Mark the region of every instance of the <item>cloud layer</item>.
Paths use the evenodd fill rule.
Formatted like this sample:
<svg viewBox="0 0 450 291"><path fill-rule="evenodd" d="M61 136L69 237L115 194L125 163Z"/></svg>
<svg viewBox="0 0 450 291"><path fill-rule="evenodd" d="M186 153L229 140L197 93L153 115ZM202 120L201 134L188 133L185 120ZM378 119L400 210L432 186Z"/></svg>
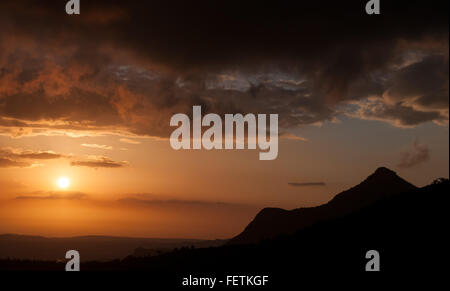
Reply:
<svg viewBox="0 0 450 291"><path fill-rule="evenodd" d="M99 134L112 133L131 136L167 137L170 131L169 120L174 113L191 112L192 105L202 105L205 112L228 113L279 113L281 128L287 129L334 120L343 114L358 118L386 121L396 126L412 126L431 121L441 125L448 122L448 1L422 2L399 1L383 3L383 16L373 17L365 15L361 1L332 1L324 8L322 3L288 3L281 1L267 5L251 1L198 1L194 3L183 1L155 2L141 1L85 1L80 16L67 16L60 2L43 6L35 1L16 1L3 1L0 5L0 133L16 136L39 134Z"/></svg>
<svg viewBox="0 0 450 291"><path fill-rule="evenodd" d="M65 155L51 151L37 151L9 148L0 148L0 168L19 168L39 166L44 165L40 162L47 160L50 160L63 158L71 161L71 166L79 166L95 168L120 168L129 165L127 161L118 162L104 156L88 156L86 157L70 155Z"/></svg>

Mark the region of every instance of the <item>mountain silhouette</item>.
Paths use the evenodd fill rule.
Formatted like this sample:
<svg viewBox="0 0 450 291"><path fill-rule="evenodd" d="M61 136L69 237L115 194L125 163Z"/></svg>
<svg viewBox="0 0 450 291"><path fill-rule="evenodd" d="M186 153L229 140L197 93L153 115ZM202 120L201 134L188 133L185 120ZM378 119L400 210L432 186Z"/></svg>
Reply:
<svg viewBox="0 0 450 291"><path fill-rule="evenodd" d="M87 261L82 263L82 271L139 271L132 279L145 278L147 284L150 277L153 288L161 284L161 289L180 287L181 277L193 274L201 275L208 274L219 278L229 274L261 274L270 276L270 288L277 290L291 290L280 286L296 286L306 278L329 279L337 275L340 279L363 273L368 262L366 255L369 250L377 250L381 258L381 272L389 278L403 274L409 276L422 276L428 272L435 276L437 272L447 270L439 266L446 263L445 254L447 243L445 231L448 227L449 214L448 209L449 180L445 178L438 179L430 185L420 188L416 188L399 177L393 172L385 168L381 168L359 185L338 195L327 204L339 216L328 219L317 219L316 223L303 227L291 234L284 234L252 244L234 244L217 247L197 248L187 247L160 254L143 256L129 256L122 259L103 262ZM0 259L0 270L47 270L60 271L64 270L65 261L45 261L6 259ZM374 190L365 188L375 184L379 190L378 195ZM275 219L281 213L290 211L273 211ZM403 187L413 189L403 192ZM148 275L142 276L142 271L146 271ZM384 194L399 191L399 194ZM350 203L351 207L341 206ZM349 214L341 214L347 210ZM371 284L374 277L370 276ZM358 207L367 203L370 205ZM359 195L366 195L364 199Z"/></svg>
<svg viewBox="0 0 450 291"><path fill-rule="evenodd" d="M321 221L337 218L345 215L372 204L377 201L383 198L417 189L418 188L401 178L393 171L385 167L381 167L359 184L338 194L327 203L316 207L300 208L292 210L286 210L278 208L265 208L258 213L252 222L246 227L244 231L229 241L228 244L243 244L256 243L283 234L291 234L302 228L312 225Z"/></svg>

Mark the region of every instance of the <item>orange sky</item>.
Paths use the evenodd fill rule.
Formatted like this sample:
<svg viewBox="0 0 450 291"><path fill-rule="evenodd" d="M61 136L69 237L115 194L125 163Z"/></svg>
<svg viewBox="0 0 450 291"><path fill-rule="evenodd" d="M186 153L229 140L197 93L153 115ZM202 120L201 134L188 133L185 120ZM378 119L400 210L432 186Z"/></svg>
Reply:
<svg viewBox="0 0 450 291"><path fill-rule="evenodd" d="M164 1L84 1L81 15L67 15L60 3L20 0L0 2L0 232L55 236L96 234L150 237L226 238L237 235L263 206L293 208L325 203L336 194L360 182L380 166L386 166L417 186L427 185L436 178L449 176L448 78L449 57L447 12L421 8L419 17L411 12L396 11L381 17L361 17L362 7L331 0L326 9L316 0L293 10L281 3L236 9L236 5L227 0L219 9L209 1L181 1L175 5ZM279 114L279 157L271 161L259 161L259 150L172 150L168 140L171 132L170 119L176 113L191 114L194 105L202 106L203 114ZM66 176L71 182L67 189L58 188L57 180ZM345 14L335 12L345 8Z"/></svg>
<svg viewBox="0 0 450 291"><path fill-rule="evenodd" d="M437 176L448 176L448 157L445 153L445 128L429 124L427 128L416 128L415 132L423 133L427 140L439 142L433 149L434 155L441 150L440 158L433 158L422 165L411 169L402 169L394 166L401 153L410 149L412 143L402 144L385 153L381 151L370 151L372 141L359 140L361 147L356 150L334 141L335 147L329 147L313 139L306 141L281 139L279 158L273 161L259 161L257 151L176 151L171 148L168 141L143 138L128 138L128 142L122 142L120 136L85 137L44 136L15 138L0 137L3 149L19 151L50 151L64 156L53 159L23 159L34 166L0 168L1 199L0 209L0 231L4 233L18 233L55 236L94 234L153 237L226 238L239 233L261 208L267 206L291 208L321 204L329 200L333 195L358 183L373 171L377 166L386 165L395 169L402 176L419 186L429 183ZM70 162L84 156L88 159L94 156L106 156L115 161L123 161L123 166L115 168L73 166ZM326 125L322 128L311 128L312 132L345 131L347 124ZM324 186L292 187L288 182L324 182ZM65 190L58 187L57 180L61 177L70 178L70 186ZM379 128L389 134L391 126L372 122L366 126ZM344 163L348 160L367 160L367 164ZM442 133L437 140L435 134L430 134L430 130ZM94 147L86 145L103 145L107 147ZM328 139L330 134L321 138Z"/></svg>

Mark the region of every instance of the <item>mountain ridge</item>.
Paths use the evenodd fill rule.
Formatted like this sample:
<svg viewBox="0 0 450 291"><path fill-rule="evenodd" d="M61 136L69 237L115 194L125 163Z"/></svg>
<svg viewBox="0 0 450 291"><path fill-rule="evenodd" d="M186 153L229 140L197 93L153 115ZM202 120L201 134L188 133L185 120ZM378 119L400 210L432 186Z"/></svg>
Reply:
<svg viewBox="0 0 450 291"><path fill-rule="evenodd" d="M227 244L245 244L254 243L283 234L290 234L300 229L321 221L345 215L369 205L385 197L417 189L417 187L400 177L393 171L385 167L379 167L370 175L359 184L337 194L326 203L315 207L299 208L291 210L287 210L279 208L266 208L262 209L240 234L231 239Z"/></svg>

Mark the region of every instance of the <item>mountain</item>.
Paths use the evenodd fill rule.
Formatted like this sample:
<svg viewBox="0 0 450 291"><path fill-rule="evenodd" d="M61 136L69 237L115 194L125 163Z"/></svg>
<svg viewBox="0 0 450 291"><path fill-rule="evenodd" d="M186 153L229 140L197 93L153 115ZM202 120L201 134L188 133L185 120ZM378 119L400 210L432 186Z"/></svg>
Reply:
<svg viewBox="0 0 450 291"><path fill-rule="evenodd" d="M393 195L410 191L418 188L400 177L393 171L384 167L380 167L360 184L338 194L331 200L327 203L319 206L306 208L300 208L292 210L286 210L278 208L265 208L258 213L252 222L247 226L243 232L230 240L227 244L245 244L254 243L283 234L291 234L302 228L312 225L321 221L337 218L345 215L372 204L379 200Z"/></svg>

